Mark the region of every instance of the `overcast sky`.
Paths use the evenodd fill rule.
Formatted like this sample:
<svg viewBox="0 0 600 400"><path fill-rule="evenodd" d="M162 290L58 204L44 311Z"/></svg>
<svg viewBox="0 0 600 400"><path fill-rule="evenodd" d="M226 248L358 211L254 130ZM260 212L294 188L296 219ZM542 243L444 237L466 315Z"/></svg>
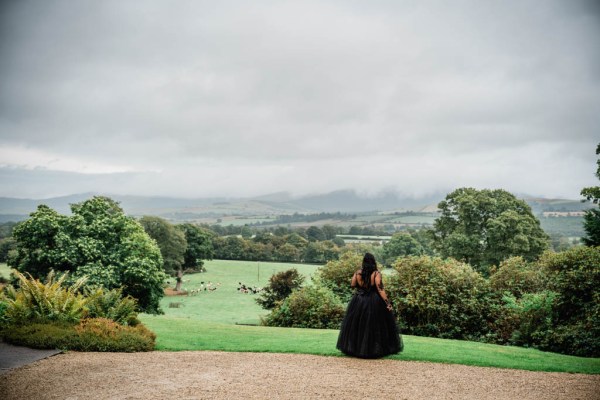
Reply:
<svg viewBox="0 0 600 400"><path fill-rule="evenodd" d="M298 195L350 188L367 195L391 190L405 196L420 196L459 187L496 188L543 197L579 198L581 187L597 185L595 148L600 139L600 8L595 1L346 1L63 1L14 1L0 1L0 196L41 198L89 191L118 194L196 197L221 196L249 196L285 191Z"/></svg>

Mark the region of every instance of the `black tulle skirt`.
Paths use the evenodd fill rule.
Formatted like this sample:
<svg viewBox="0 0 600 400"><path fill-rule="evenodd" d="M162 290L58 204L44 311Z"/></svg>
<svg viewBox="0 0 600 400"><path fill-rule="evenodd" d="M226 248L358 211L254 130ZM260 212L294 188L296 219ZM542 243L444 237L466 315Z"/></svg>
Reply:
<svg viewBox="0 0 600 400"><path fill-rule="evenodd" d="M371 288L366 290L360 290L353 296L348 305L346 313L342 323L336 348L346 354L355 357L366 358L378 358L393 354L397 354L403 350L403 343L393 313L387 310L386 305L375 289Z"/></svg>

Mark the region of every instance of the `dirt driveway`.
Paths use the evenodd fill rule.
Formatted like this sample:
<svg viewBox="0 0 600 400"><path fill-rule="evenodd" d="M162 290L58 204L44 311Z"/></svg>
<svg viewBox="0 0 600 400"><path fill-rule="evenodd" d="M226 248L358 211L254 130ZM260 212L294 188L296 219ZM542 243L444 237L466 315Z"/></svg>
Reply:
<svg viewBox="0 0 600 400"><path fill-rule="evenodd" d="M562 373L545 373L514 370L391 360L363 360L350 358L303 355L256 353L240 353L187 351L183 352L117 353L83 353L71 352L54 356L11 371L0 376L0 399L16 399L247 399L359 398L405 399L600 399L600 376Z"/></svg>

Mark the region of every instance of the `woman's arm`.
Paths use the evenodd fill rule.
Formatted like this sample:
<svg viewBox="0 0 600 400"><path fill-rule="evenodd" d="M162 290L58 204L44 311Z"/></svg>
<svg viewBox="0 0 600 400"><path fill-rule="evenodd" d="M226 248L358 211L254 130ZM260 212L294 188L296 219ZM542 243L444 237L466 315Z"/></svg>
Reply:
<svg viewBox="0 0 600 400"><path fill-rule="evenodd" d="M356 271L353 276L352 279L351 284L351 288L355 288L357 286L358 280L357 276L358 278L359 271Z"/></svg>
<svg viewBox="0 0 600 400"><path fill-rule="evenodd" d="M376 287L380 296L385 302L388 310L392 312L392 305L388 298L383 285L381 273L377 272L376 271L375 277L375 281Z"/></svg>

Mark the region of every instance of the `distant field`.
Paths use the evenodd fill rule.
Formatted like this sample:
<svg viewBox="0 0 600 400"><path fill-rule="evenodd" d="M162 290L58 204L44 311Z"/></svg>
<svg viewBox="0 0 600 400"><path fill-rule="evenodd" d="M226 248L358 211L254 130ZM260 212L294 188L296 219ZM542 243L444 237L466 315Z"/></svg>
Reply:
<svg viewBox="0 0 600 400"><path fill-rule="evenodd" d="M583 217L539 217L540 223L543 230L548 234L557 233L569 237L581 237L585 236L585 232L583 228Z"/></svg>
<svg viewBox="0 0 600 400"><path fill-rule="evenodd" d="M390 223L399 224L405 223L408 224L425 224L432 225L437 217L432 215L416 215L412 216L404 216L390 219L388 222Z"/></svg>

